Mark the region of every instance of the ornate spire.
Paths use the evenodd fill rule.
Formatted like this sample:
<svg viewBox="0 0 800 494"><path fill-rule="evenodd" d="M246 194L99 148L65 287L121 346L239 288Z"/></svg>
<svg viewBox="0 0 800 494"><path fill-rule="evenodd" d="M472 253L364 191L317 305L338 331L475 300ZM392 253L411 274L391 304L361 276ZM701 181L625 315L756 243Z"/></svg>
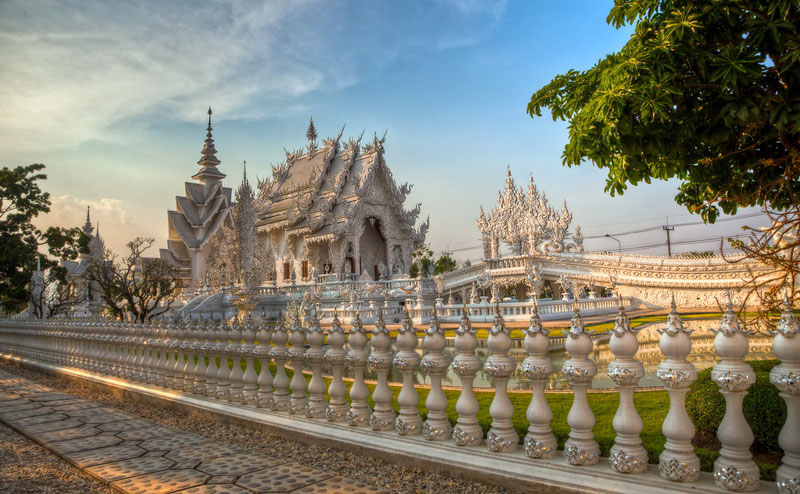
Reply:
<svg viewBox="0 0 800 494"><path fill-rule="evenodd" d="M83 227L82 228L83 233L88 236L91 236L94 230L94 229L91 223L90 216L90 206L87 206L87 210L86 221Z"/></svg>
<svg viewBox="0 0 800 494"><path fill-rule="evenodd" d="M225 177L223 173L219 172L216 167L220 164L220 160L216 156L216 151L212 134L212 129L211 120L212 110L209 106L208 113L208 124L206 137L203 148L201 152L201 158L197 164L202 167L200 171L192 177L204 183L215 182Z"/></svg>
<svg viewBox="0 0 800 494"><path fill-rule="evenodd" d="M313 117L311 117L310 120L309 126L307 130L306 136L310 144L315 142L317 138L317 134L313 121Z"/></svg>

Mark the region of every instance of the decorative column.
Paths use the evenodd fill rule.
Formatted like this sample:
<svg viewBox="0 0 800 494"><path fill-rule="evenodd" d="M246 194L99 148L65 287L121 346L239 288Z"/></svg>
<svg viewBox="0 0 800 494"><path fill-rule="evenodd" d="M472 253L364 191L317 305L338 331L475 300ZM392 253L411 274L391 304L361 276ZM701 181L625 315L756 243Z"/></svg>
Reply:
<svg viewBox="0 0 800 494"><path fill-rule="evenodd" d="M227 354L230 355L232 362L232 367L228 378L230 383L227 400L237 403L243 401L243 375L242 364L243 348L241 343L243 338L242 323L237 315L233 322L230 333L230 341L226 347Z"/></svg>
<svg viewBox="0 0 800 494"><path fill-rule="evenodd" d="M425 402L428 414L423 426L423 435L426 440L433 441L442 441L452 436L452 427L446 415L448 401L443 391L441 379L449 364L443 352L446 345L445 332L441 327L438 319L437 310L434 305L430 324L423 341L423 345L426 352L420 364L430 377L431 381L430 390Z"/></svg>
<svg viewBox="0 0 800 494"><path fill-rule="evenodd" d="M369 392L364 380L364 373L369 355L365 348L368 343L360 316L360 310L356 310L349 338L350 350L345 358L352 371L354 381L350 390L351 406L347 413L348 424L352 426L365 426L371 412L367 400Z"/></svg>
<svg viewBox="0 0 800 494"><path fill-rule="evenodd" d="M192 387L192 392L196 394L204 394L206 389L206 376L208 369L206 360L209 358L208 353L210 346L214 344L209 342L211 332L210 327L210 319L204 324L198 320L197 327L198 332L197 339L194 345L197 353L197 364L195 370L195 378Z"/></svg>
<svg viewBox="0 0 800 494"><path fill-rule="evenodd" d="M288 321L284 320L279 317L272 336L273 346L270 352L270 358L274 360L276 364L276 372L273 384L274 391L270 407L274 411L287 410L289 405L289 388L290 382L285 370L288 353L288 349L286 345L288 338L287 327Z"/></svg>
<svg viewBox="0 0 800 494"><path fill-rule="evenodd" d="M461 391L456 404L456 410L458 414L457 423L452 432L452 438L457 446L476 446L483 443L483 431L477 420L477 414L479 410L479 404L474 394L473 383L475 375L482 365L481 359L474 353L478 343L474 330L470 323L465 302L462 314L460 326L456 329L455 346L457 353L451 365L452 369L459 377L461 381Z"/></svg>
<svg viewBox="0 0 800 494"><path fill-rule="evenodd" d="M323 330L320 326L318 315L316 308L312 307L310 312L311 316L311 321L307 336L307 341L310 346L305 352L305 358L312 370L312 377L308 387L309 393L309 398L308 403L305 408L305 415L310 418L320 418L326 416L327 404L325 397L325 384L322 375L322 369L324 361L325 352L322 348L324 341L324 334Z"/></svg>
<svg viewBox="0 0 800 494"><path fill-rule="evenodd" d="M770 380L778 389L787 406L787 418L778 438L779 445L783 450L782 464L777 471L777 485L779 494L795 494L800 492L800 335L800 326L787 297L785 297L783 310L778 324L774 333L773 350L776 355L781 361L780 365L774 367L770 373Z"/></svg>
<svg viewBox="0 0 800 494"><path fill-rule="evenodd" d="M636 336L639 330L632 328L622 306L620 306L609 344L610 349L616 357L608 366L607 374L619 389L620 403L612 423L617 435L610 452L609 462L612 469L621 473L642 473L647 471L648 454L641 442L640 435L643 425L642 421L635 407L633 395L639 381L644 375L643 364L634 358L639 346Z"/></svg>
<svg viewBox="0 0 800 494"><path fill-rule="evenodd" d="M759 469L752 459L750 449L754 436L743 414L742 404L747 390L756 380L755 374L750 366L742 361L750 348L746 336L753 333L741 329L729 296L719 330L712 330L716 335L714 342L715 351L723 359L712 368L711 379L719 386L726 403L725 413L717 431L717 437L721 444L720 456L714 463L714 479L718 486L731 491L751 491L759 488Z"/></svg>
<svg viewBox="0 0 800 494"><path fill-rule="evenodd" d="M231 383L229 378L231 369L229 367L229 342L231 333L224 312L218 329L217 337L218 339L216 350L220 358L217 376L217 384L216 391L214 395L217 399L230 400L230 385Z"/></svg>
<svg viewBox="0 0 800 494"><path fill-rule="evenodd" d="M172 364L172 379L170 385L171 389L182 390L183 386L184 374L183 372L186 365L183 349L185 344L185 340L188 330L185 326L183 320L177 316L173 317L175 324L174 337L171 346L172 354L176 355L175 360Z"/></svg>
<svg viewBox="0 0 800 494"><path fill-rule="evenodd" d="M186 362L181 372L183 376L183 381L180 386L181 390L191 392L195 377L195 370L198 364L195 362L196 346L196 342L198 327L196 323L189 318L183 322L185 336L181 346L186 356Z"/></svg>
<svg viewBox="0 0 800 494"><path fill-rule="evenodd" d="M290 384L291 395L287 411L291 414L296 414L304 411L308 399L306 393L307 384L303 372L303 364L305 360L305 356L303 347L305 340L305 332L301 324L300 315L295 313L289 332L289 342L291 346L288 350L288 358L292 366L293 374Z"/></svg>
<svg viewBox="0 0 800 494"><path fill-rule="evenodd" d="M257 344L254 351L254 355L258 359L260 366L260 371L257 378L258 389L256 399L256 403L258 407L271 407L273 398L273 380L269 365L270 361L272 332L263 313L258 323L258 330L256 334Z"/></svg>
<svg viewBox="0 0 800 494"><path fill-rule="evenodd" d="M241 396L240 403L247 405L255 405L257 402L257 384L258 376L255 371L254 365L255 349L255 334L251 312L243 319L241 336L243 341L240 352L245 361L245 370L241 380L242 384Z"/></svg>
<svg viewBox="0 0 800 494"><path fill-rule="evenodd" d="M402 373L403 383L398 399L400 410L395 423L395 428L400 435L417 435L421 433L422 427L422 420L418 410L419 396L414 386L414 373L420 362L420 358L416 351L419 341L408 311L408 306L404 305L404 315L401 326L398 331L397 343L398 351L393 360L394 366Z"/></svg>
<svg viewBox="0 0 800 494"><path fill-rule="evenodd" d="M547 356L550 345L548 332L543 328L538 313L538 306L534 302L528 328L525 331L524 345L528 353L528 357L521 363L520 370L530 380L532 387L532 394L531 401L527 409L526 416L530 424L524 441L525 453L529 458L550 458L555 455L557 447L557 440L552 432L550 424L553 416L550 406L546 400L544 391L549 376L553 373L554 369L551 359Z"/></svg>
<svg viewBox="0 0 800 494"><path fill-rule="evenodd" d="M208 359L204 395L211 397L215 396L217 389L217 377L219 369L218 365L219 353L219 345L217 341L219 334L218 328L211 317L207 325L208 331Z"/></svg>
<svg viewBox="0 0 800 494"><path fill-rule="evenodd" d="M659 364L656 375L664 384L670 399L669 411L662 425L662 431L666 439L664 451L659 455L659 475L669 480L680 482L691 482L699 479L700 461L694 451L691 441L694 436L695 429L685 409L685 398L690 386L698 377L693 365L685 359L690 352L692 344L689 336L692 331L684 329L680 316L677 311L673 295L670 313L664 329L658 331L662 334L659 346L666 359Z"/></svg>
<svg viewBox="0 0 800 494"><path fill-rule="evenodd" d="M329 348L325 354L324 361L330 366L332 377L328 390L330 401L326 410L326 417L329 422L341 422L345 420L347 412L349 408L345 399L347 389L342 378L346 352L342 349L345 342L344 330L341 326L337 311L334 308L334 314L332 324L328 331L328 342Z"/></svg>
<svg viewBox="0 0 800 494"><path fill-rule="evenodd" d="M492 423L486 439L488 449L493 452L508 452L516 450L519 439L518 435L513 426L512 420L514 412L514 408L508 396L507 389L507 383L510 376L516 367L516 361L508 353L513 343L510 337L510 330L505 326L498 303L496 307L496 312L487 343L489 349L491 353L484 366L486 373L493 378L495 393L490 408Z"/></svg>
<svg viewBox="0 0 800 494"><path fill-rule="evenodd" d="M391 340L389 330L386 326L383 317L383 311L379 307L376 327L372 331L372 352L368 359L369 366L377 373L377 383L372 396L375 406L373 412L370 416L369 423L371 429L377 431L390 430L394 428L395 414L391 404L393 395L388 384L388 375L392 362Z"/></svg>
<svg viewBox="0 0 800 494"><path fill-rule="evenodd" d="M564 453L568 462L573 465L592 465L598 463L600 454L599 445L593 436L592 429L595 423L595 419L587 399L587 390L591 385L591 381L598 371L594 362L587 357L593 349L593 344L590 333L586 331L583 321L576 306L572 317L570 329L564 332L567 337L565 347L570 357L563 365L562 370L569 381L574 393L573 403L568 415L567 422L570 427L569 438L565 444Z"/></svg>

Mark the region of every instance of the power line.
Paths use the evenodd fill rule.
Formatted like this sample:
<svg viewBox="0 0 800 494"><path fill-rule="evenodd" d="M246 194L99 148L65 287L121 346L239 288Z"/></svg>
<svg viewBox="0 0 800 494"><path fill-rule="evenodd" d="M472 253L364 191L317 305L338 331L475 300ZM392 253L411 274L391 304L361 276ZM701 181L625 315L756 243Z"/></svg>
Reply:
<svg viewBox="0 0 800 494"><path fill-rule="evenodd" d="M738 216L734 216L717 220L714 224L762 216L766 218L767 216L760 212L756 213L752 213ZM612 236L621 236L659 230L662 229L662 225L649 227L625 232L611 233ZM690 222L674 224L668 226L675 227L695 226L702 225L708 225L700 220L695 222ZM601 235L586 236L584 240L605 238L606 234Z"/></svg>

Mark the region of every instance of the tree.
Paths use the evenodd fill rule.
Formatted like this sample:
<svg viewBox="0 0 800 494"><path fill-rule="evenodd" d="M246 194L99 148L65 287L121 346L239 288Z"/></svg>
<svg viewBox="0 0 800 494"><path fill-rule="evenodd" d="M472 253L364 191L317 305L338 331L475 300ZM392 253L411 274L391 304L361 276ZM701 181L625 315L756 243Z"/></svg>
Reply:
<svg viewBox="0 0 800 494"><path fill-rule="evenodd" d="M54 317L66 314L75 306L87 300L87 292L78 288L75 283L66 280L66 271L63 267L59 266L48 269L40 278L34 280L29 293L28 309L33 316L41 319Z"/></svg>
<svg viewBox="0 0 800 494"><path fill-rule="evenodd" d="M67 229L59 227L51 227L43 232L34 226L32 222L39 214L50 212L49 194L40 189L38 182L47 178L41 171L45 168L41 163L13 168L3 167L0 171L0 312L16 312L22 310L29 299L30 283L32 274L36 266L39 246L47 245L48 253L57 258L73 259L77 257L82 241L84 245L86 240L78 228ZM58 262L42 257L42 269L53 269L58 267Z"/></svg>
<svg viewBox="0 0 800 494"><path fill-rule="evenodd" d="M415 278L419 276L426 277L429 275L431 267L434 263L433 258L434 253L427 245L421 244L416 246L412 253L412 262L409 271L409 276Z"/></svg>
<svg viewBox="0 0 800 494"><path fill-rule="evenodd" d="M457 265L456 261L451 257L449 253L442 253L436 261L434 265L434 274L436 275L445 273L453 271L456 269Z"/></svg>
<svg viewBox="0 0 800 494"><path fill-rule="evenodd" d="M161 259L144 257L144 253L153 245L155 239L138 237L126 245L130 252L124 257L120 257L107 249L90 259L86 272L89 280L95 283L110 311L117 318L129 313L134 321L143 323L151 318L168 310L174 301L180 287L178 273L173 267Z"/></svg>
<svg viewBox="0 0 800 494"><path fill-rule="evenodd" d="M747 0L616 0L606 21L616 27L634 25L634 33L620 51L608 55L586 71L569 70L533 93L527 111L534 118L547 108L555 120L567 120L569 140L562 153L563 164L573 166L588 161L608 171L605 190L612 195L623 193L629 185L676 178L682 181L675 201L712 223L721 211L733 215L738 208L758 205L769 210L783 212L797 206L800 195L800 34L797 29L800 7L792 0L753 1ZM797 235L798 222L777 227ZM777 265L783 262L774 252L765 260ZM765 245L755 244L763 253Z"/></svg>

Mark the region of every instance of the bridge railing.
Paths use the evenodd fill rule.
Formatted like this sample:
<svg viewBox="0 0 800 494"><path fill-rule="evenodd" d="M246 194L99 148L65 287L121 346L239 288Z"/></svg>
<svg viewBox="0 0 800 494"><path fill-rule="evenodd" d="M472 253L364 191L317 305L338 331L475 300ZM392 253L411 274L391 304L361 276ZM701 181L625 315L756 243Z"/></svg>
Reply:
<svg viewBox="0 0 800 494"><path fill-rule="evenodd" d="M344 330L337 320L325 331L312 312L308 326L253 320L185 322L174 319L143 325L106 321L54 320L0 320L0 351L3 355L74 368L177 391L259 408L264 414L295 414L324 423L342 423L382 437L381 442L391 448L391 437L422 435L420 446L446 459L455 449L475 456L474 464L486 466L486 451L508 462L551 465L542 471L588 486L597 475L628 492L635 492L639 475L657 492L708 492L714 486L729 491L768 491L749 450L754 436L743 414L742 401L756 374L744 361L748 351L748 332L741 328L729 303L717 331L713 347L721 359L710 374L727 402L717 437L722 446L712 474L702 473L692 446L694 428L684 407L684 397L698 373L688 360L692 343L674 307L661 333L660 348L664 357L656 372L669 395L670 408L661 428L667 440L657 465L648 465L648 454L641 441L642 422L632 396L644 374L642 363L634 358L638 347L637 332L620 309L609 345L616 358L608 365L608 374L619 390L620 400L613 426L617 434L608 458L603 458L592 431L595 419L586 394L598 369L591 357L594 342L576 311L564 343L569 356L559 371L547 355L551 342L536 313L531 314L524 343L527 356L519 368L531 381L532 393L526 416L530 424L526 435L521 439L511 423L515 411L507 393L508 378L518 365L509 352L513 344L502 316L496 314L489 335L489 355L484 362L476 352L477 336L468 319L462 320L454 343L459 351L451 363L444 353L445 334L437 317L432 320L421 343L425 356L416 353L421 341L409 316L405 316L394 340L381 318L370 330L356 317L352 329ZM797 493L800 463L800 326L787 303L773 341L773 351L783 362L771 370L771 379L789 409L778 440L785 454L776 475L779 494ZM552 415L543 391L549 375L561 371L566 377L575 396L568 418L569 438L560 451L551 427ZM481 368L494 379L495 393L488 411L492 425L486 434L476 420L483 407L473 394L472 381ZM462 380L455 424L446 415L448 403L440 380L449 365ZM429 374L431 385L424 403L427 417L423 421L413 375L419 366ZM403 375L403 385L396 402L386 379L393 366ZM371 394L363 378L367 366L375 369L378 381ZM344 367L349 367L354 381L349 391L342 379ZM332 377L327 387L322 375L326 367ZM604 472L590 466L602 462L609 466ZM310 369L310 383L303 376L303 369ZM291 381L286 374L287 365L294 371ZM297 421L297 428L308 427L308 422ZM657 469L660 478L646 473Z"/></svg>

